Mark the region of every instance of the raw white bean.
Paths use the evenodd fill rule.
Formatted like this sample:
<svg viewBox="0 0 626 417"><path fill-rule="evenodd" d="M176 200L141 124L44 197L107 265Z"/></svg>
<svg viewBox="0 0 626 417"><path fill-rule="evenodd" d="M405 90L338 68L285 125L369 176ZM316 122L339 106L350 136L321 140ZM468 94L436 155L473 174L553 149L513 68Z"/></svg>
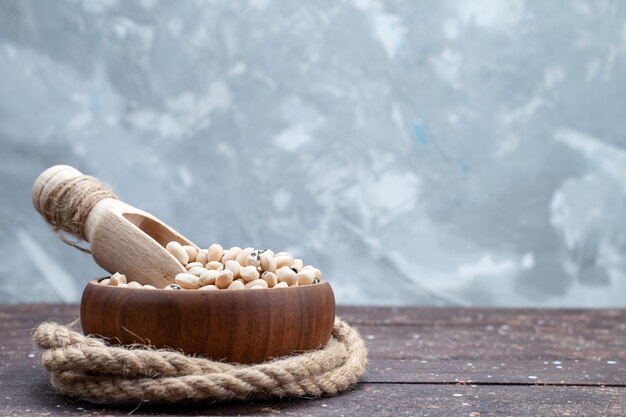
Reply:
<svg viewBox="0 0 626 417"><path fill-rule="evenodd" d="M292 266L296 268L298 271L302 269L303 267L303 263L302 259L294 259L294 264Z"/></svg>
<svg viewBox="0 0 626 417"><path fill-rule="evenodd" d="M259 251L252 251L246 258L244 262L245 262L245 266L251 266L258 267L260 264L260 255Z"/></svg>
<svg viewBox="0 0 626 417"><path fill-rule="evenodd" d="M180 290L182 289L179 285L175 284L170 284L163 288L166 290Z"/></svg>
<svg viewBox="0 0 626 417"><path fill-rule="evenodd" d="M314 272L310 269L303 269L297 273L298 281L298 285L300 286L313 284L315 280L315 276Z"/></svg>
<svg viewBox="0 0 626 417"><path fill-rule="evenodd" d="M125 275L117 272L111 276L110 281L110 285L117 286L123 283L127 283L127 279Z"/></svg>
<svg viewBox="0 0 626 417"><path fill-rule="evenodd" d="M128 284L126 283L119 283L121 284L117 285L117 287L122 288L128 287Z"/></svg>
<svg viewBox="0 0 626 417"><path fill-rule="evenodd" d="M289 285L291 286L292 285L297 284L297 276L296 272L292 270L289 266L283 266L276 271L276 275L278 279L279 282L285 282Z"/></svg>
<svg viewBox="0 0 626 417"><path fill-rule="evenodd" d="M260 262L260 266L263 271L267 271L272 272L276 271L276 262L274 256L266 251L261 256Z"/></svg>
<svg viewBox="0 0 626 417"><path fill-rule="evenodd" d="M148 285L143 285L142 288L147 289L156 289L156 287L146 284Z"/></svg>
<svg viewBox="0 0 626 417"><path fill-rule="evenodd" d="M269 287L273 287L277 284L278 280L276 275L275 273L270 271L266 271L261 275L261 279L262 279L267 282L267 283Z"/></svg>
<svg viewBox="0 0 626 417"><path fill-rule="evenodd" d="M190 262L194 262L196 259L198 253L198 249L190 245L182 245L183 249L187 252L188 256L188 261Z"/></svg>
<svg viewBox="0 0 626 417"><path fill-rule="evenodd" d="M266 288L258 285L255 285L255 286L248 288L251 290L257 290L264 289Z"/></svg>
<svg viewBox="0 0 626 417"><path fill-rule="evenodd" d="M205 266L205 268L210 270L212 269L217 270L222 269L223 265L221 262L217 261L209 261Z"/></svg>
<svg viewBox="0 0 626 417"><path fill-rule="evenodd" d="M207 251L207 260L208 262L215 261L219 261L222 259L224 251L223 250L222 246L216 243L209 246L209 247Z"/></svg>
<svg viewBox="0 0 626 417"><path fill-rule="evenodd" d="M105 285L110 285L110 279L106 278L108 279L106 279L99 281L100 284Z"/></svg>
<svg viewBox="0 0 626 417"><path fill-rule="evenodd" d="M277 284L272 288L287 288L288 286L289 285L285 282L281 282Z"/></svg>
<svg viewBox="0 0 626 417"><path fill-rule="evenodd" d="M200 262L190 262L185 266L188 271L192 268L195 267L204 267L204 264Z"/></svg>
<svg viewBox="0 0 626 417"><path fill-rule="evenodd" d="M221 260L224 264L227 261L231 260L235 260L242 250L240 247L235 246L231 248L224 252L224 254Z"/></svg>
<svg viewBox="0 0 626 417"><path fill-rule="evenodd" d="M188 273L180 273L176 275L175 280L176 284L177 284L183 288L188 289L196 289L200 287L199 277L195 275Z"/></svg>
<svg viewBox="0 0 626 417"><path fill-rule="evenodd" d="M214 285L217 278L220 274L220 271L214 270L206 270L203 274L199 276L200 284L202 286L210 285Z"/></svg>
<svg viewBox="0 0 626 417"><path fill-rule="evenodd" d="M219 288L217 286L213 285L205 285L207 286L203 286L198 289L200 291L215 290L219 290Z"/></svg>
<svg viewBox="0 0 626 417"><path fill-rule="evenodd" d="M131 288L142 288L142 285L139 283L135 281L132 281L128 283L128 287Z"/></svg>
<svg viewBox="0 0 626 417"><path fill-rule="evenodd" d="M248 266L244 263L248 257L254 250L255 249L251 247L247 247L240 252L235 259L236 261L240 263L241 266Z"/></svg>
<svg viewBox="0 0 626 417"><path fill-rule="evenodd" d="M198 262L202 264L203 267L208 261L207 260L207 251L205 250L201 250L196 257L196 262Z"/></svg>
<svg viewBox="0 0 626 417"><path fill-rule="evenodd" d="M237 280L235 281L234 281L226 288L229 290L240 290L245 289L245 287L243 283L241 281Z"/></svg>
<svg viewBox="0 0 626 417"><path fill-rule="evenodd" d="M264 280L260 279L256 279L249 282L245 285L245 288L250 288L258 286L265 288L268 288L268 283Z"/></svg>
<svg viewBox="0 0 626 417"><path fill-rule="evenodd" d="M229 270L224 270L222 271L218 271L220 272L218 276L215 281L215 284L218 288L223 289L227 288L233 281L233 275L231 271Z"/></svg>
<svg viewBox="0 0 626 417"><path fill-rule="evenodd" d="M186 265L189 261L189 256L180 243L176 241L170 241L166 246L166 248L181 264Z"/></svg>
<svg viewBox="0 0 626 417"><path fill-rule="evenodd" d="M310 265L306 265L303 269L312 270L314 273L315 277L319 280L323 279L322 278L321 271L317 268L314 267Z"/></svg>
<svg viewBox="0 0 626 417"><path fill-rule="evenodd" d="M207 269L203 267L193 267L187 272L190 274L194 275L198 277L202 275L203 273L207 271Z"/></svg>
<svg viewBox="0 0 626 417"><path fill-rule="evenodd" d="M276 268L279 269L285 266L291 267L292 266L294 262L293 258L289 255L279 254L281 255L276 255L275 258Z"/></svg>
<svg viewBox="0 0 626 417"><path fill-rule="evenodd" d="M245 266L247 267L240 268L239 274L244 281L249 282L259 278L259 273L255 266Z"/></svg>
<svg viewBox="0 0 626 417"><path fill-rule="evenodd" d="M227 269L231 270L234 278L238 278L239 277L240 269L240 264L234 260L226 260L224 264L224 268Z"/></svg>
<svg viewBox="0 0 626 417"><path fill-rule="evenodd" d="M218 290L220 289L216 287L218 286L212 285L206 285L203 287L198 288L198 291L209 291Z"/></svg>

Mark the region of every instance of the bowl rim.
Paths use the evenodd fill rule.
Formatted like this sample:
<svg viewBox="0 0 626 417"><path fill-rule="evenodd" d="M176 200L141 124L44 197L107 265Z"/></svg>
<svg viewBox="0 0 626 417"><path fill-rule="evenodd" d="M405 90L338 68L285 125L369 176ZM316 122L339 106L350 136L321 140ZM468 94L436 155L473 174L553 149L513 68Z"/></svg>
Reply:
<svg viewBox="0 0 626 417"><path fill-rule="evenodd" d="M222 290L214 291L200 291L196 289L166 290L165 288L156 288L152 289L140 288L133 288L121 287L106 285L100 285L99 282L110 277L111 276L105 276L90 280L89 280L86 287L92 285L101 288L132 291L147 291L153 293L158 291L175 294L218 294L226 292ZM314 288L326 285L332 288L327 280L323 280L318 283L300 286L291 286L284 288L262 288L262 290L248 291L248 289L244 290L227 291L231 294L237 293L238 294L242 292L242 291L256 293L264 293L264 290L271 290L277 292L282 292L288 290L293 290L297 289L304 290L308 288Z"/></svg>

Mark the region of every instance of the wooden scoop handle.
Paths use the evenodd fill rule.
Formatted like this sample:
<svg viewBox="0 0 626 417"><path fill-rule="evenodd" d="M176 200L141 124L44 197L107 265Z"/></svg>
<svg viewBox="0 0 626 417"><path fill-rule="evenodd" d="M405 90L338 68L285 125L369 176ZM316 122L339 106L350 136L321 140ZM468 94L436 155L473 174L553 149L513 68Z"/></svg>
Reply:
<svg viewBox="0 0 626 417"><path fill-rule="evenodd" d="M91 207L83 206L88 203L88 198L71 201L77 212L87 212L83 226L82 235L76 234L74 229L64 229L63 225L55 225L62 230L66 230L80 238L84 238L91 244L90 251L95 261L106 270L112 273L117 272L123 273L131 280L161 288L174 281L175 275L186 270L164 247L169 241L177 241L183 245L191 245L198 248L187 239L166 224L150 214L129 205L115 198L103 198ZM85 176L81 172L69 166L57 165L46 170L36 180L32 189L33 206L48 222L50 207L54 208L58 200L71 198L73 191L71 187L60 192L58 187L63 187L70 180ZM90 177L93 185L102 184Z"/></svg>

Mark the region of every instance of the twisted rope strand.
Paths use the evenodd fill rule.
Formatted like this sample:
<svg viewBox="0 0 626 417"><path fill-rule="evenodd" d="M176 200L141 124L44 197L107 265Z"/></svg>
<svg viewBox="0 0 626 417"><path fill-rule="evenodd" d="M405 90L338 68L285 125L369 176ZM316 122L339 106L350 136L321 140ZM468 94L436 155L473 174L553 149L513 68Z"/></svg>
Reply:
<svg viewBox="0 0 626 417"><path fill-rule="evenodd" d="M113 347L96 338L84 336L56 323L42 323L36 330L33 337L35 343L46 350L42 356L42 362L49 372L52 387L60 393L68 396L106 401L122 401L145 400L171 402L186 400L237 400L281 397L335 395L356 383L365 371L367 350L358 332L337 317L333 329L333 337L327 345L322 348L256 365L231 364L187 355L173 351L144 348Z"/></svg>
<svg viewBox="0 0 626 417"><path fill-rule="evenodd" d="M79 239L86 241L85 230L86 220L92 208L101 200L107 198L119 199L108 186L96 178L91 176L83 175L62 181L50 193L41 210L42 215L49 224L56 235L65 243L87 253L91 253L89 249L83 247L65 237L64 233L70 234Z"/></svg>

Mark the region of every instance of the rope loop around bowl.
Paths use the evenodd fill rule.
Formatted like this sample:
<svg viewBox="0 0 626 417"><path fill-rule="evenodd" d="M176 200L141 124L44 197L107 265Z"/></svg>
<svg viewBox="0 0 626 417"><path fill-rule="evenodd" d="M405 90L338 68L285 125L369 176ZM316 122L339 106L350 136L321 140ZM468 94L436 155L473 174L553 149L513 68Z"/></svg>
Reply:
<svg viewBox="0 0 626 417"><path fill-rule="evenodd" d="M61 324L50 322L40 324L35 331L33 337L35 344L44 349L41 361L49 373L52 387L61 394L76 398L108 402L143 401L173 402L190 400L201 401L246 400L276 397L318 397L324 395L335 395L347 389L358 381L365 371L367 360L367 351L363 340L355 329L336 316L331 340L322 348L254 365L233 364L187 355L174 351L145 347L123 347L111 346L96 337L82 335Z"/></svg>

